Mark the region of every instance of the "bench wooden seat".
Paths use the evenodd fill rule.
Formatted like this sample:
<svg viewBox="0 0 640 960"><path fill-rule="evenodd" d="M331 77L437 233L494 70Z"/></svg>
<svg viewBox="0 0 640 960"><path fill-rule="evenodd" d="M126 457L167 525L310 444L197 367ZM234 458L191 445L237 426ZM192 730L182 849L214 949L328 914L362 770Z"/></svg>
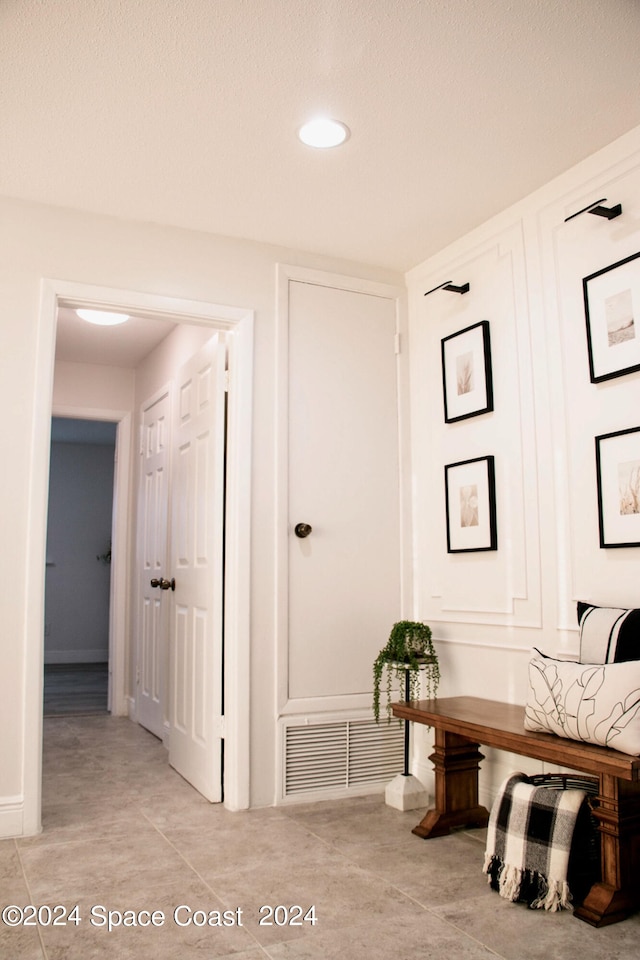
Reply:
<svg viewBox="0 0 640 960"><path fill-rule="evenodd" d="M425 839L446 835L456 826L486 826L489 813L478 801L478 777L480 760L485 759L477 747L483 745L580 771L598 777L599 791L594 811L601 837L601 877L591 888L582 904L573 909L575 916L595 926L603 926L620 921L640 907L640 757L547 734L524 731L524 707L473 697L454 697L427 701L398 702L391 706L396 717L434 727L435 747L431 758L435 772L435 807L429 810L412 832Z"/></svg>

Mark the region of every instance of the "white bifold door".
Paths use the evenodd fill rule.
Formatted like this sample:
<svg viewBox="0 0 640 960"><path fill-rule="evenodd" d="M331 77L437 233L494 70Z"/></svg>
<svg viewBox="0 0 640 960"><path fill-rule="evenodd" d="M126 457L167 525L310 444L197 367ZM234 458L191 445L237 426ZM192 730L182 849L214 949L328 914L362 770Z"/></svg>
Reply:
<svg viewBox="0 0 640 960"><path fill-rule="evenodd" d="M141 470L139 493L139 560L138 575L139 619L137 720L160 739L164 734L164 713L166 694L166 655L168 639L168 604L162 592L150 585L164 574L167 564L169 492L170 435L171 425L171 397L168 388L144 404L142 409Z"/></svg>
<svg viewBox="0 0 640 960"><path fill-rule="evenodd" d="M176 373L173 389L169 495L166 510L167 526L165 564L155 563L148 587L141 594L154 594L148 604L156 610L153 640L158 650L142 654L138 716L141 723L156 732L145 720L146 712L153 715L152 698L145 692L149 684L143 680L145 656L152 662L167 665L167 684L158 683L162 704L157 708L169 723L169 763L211 802L222 800L223 619L225 439L225 346L223 336L216 334ZM162 513L151 492L153 507L148 513ZM163 653L163 629L167 629L167 645ZM145 563L144 575L152 569Z"/></svg>

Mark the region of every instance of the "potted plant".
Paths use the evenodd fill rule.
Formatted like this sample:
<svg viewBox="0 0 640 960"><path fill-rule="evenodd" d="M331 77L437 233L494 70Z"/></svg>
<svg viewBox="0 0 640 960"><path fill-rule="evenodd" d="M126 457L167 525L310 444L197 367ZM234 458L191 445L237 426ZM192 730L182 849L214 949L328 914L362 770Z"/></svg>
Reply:
<svg viewBox="0 0 640 960"><path fill-rule="evenodd" d="M425 623L413 621L401 621L394 624L387 643L375 659L373 667L374 684L373 707L375 720L379 722L382 679L386 669L386 710L389 722L391 717L391 708L392 687L394 678L405 678L409 699L418 699L420 688L420 675L422 671L427 699L436 698L440 675L438 658L433 646L431 629Z"/></svg>

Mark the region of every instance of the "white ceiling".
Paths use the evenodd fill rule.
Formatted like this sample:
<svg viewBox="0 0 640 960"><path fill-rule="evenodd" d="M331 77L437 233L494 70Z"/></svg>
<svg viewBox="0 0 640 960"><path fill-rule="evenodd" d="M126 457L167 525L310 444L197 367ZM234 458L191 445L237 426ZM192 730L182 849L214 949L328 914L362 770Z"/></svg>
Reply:
<svg viewBox="0 0 640 960"><path fill-rule="evenodd" d="M640 2L632 0L122 0L0 0L0 193L91 211L247 238L405 270L640 122ZM353 133L344 148L316 152L296 141L297 126L319 111L346 121Z"/></svg>
<svg viewBox="0 0 640 960"><path fill-rule="evenodd" d="M116 326L96 326L81 319L71 307L61 306L58 311L56 334L56 360L81 363L89 363L134 369L175 327L175 323L170 320L132 316L126 323Z"/></svg>

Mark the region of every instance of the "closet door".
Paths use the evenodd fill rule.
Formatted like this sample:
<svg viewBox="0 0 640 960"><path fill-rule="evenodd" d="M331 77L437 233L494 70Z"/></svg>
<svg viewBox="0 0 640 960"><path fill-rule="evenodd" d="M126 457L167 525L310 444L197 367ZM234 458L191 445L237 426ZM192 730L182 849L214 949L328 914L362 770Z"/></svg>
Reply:
<svg viewBox="0 0 640 960"><path fill-rule="evenodd" d="M387 639L392 623L400 617L400 503L396 336L396 300L307 282L289 281L289 439L289 600L288 699L330 697L371 692L371 663ZM312 528L306 537L306 532L301 523Z"/></svg>

